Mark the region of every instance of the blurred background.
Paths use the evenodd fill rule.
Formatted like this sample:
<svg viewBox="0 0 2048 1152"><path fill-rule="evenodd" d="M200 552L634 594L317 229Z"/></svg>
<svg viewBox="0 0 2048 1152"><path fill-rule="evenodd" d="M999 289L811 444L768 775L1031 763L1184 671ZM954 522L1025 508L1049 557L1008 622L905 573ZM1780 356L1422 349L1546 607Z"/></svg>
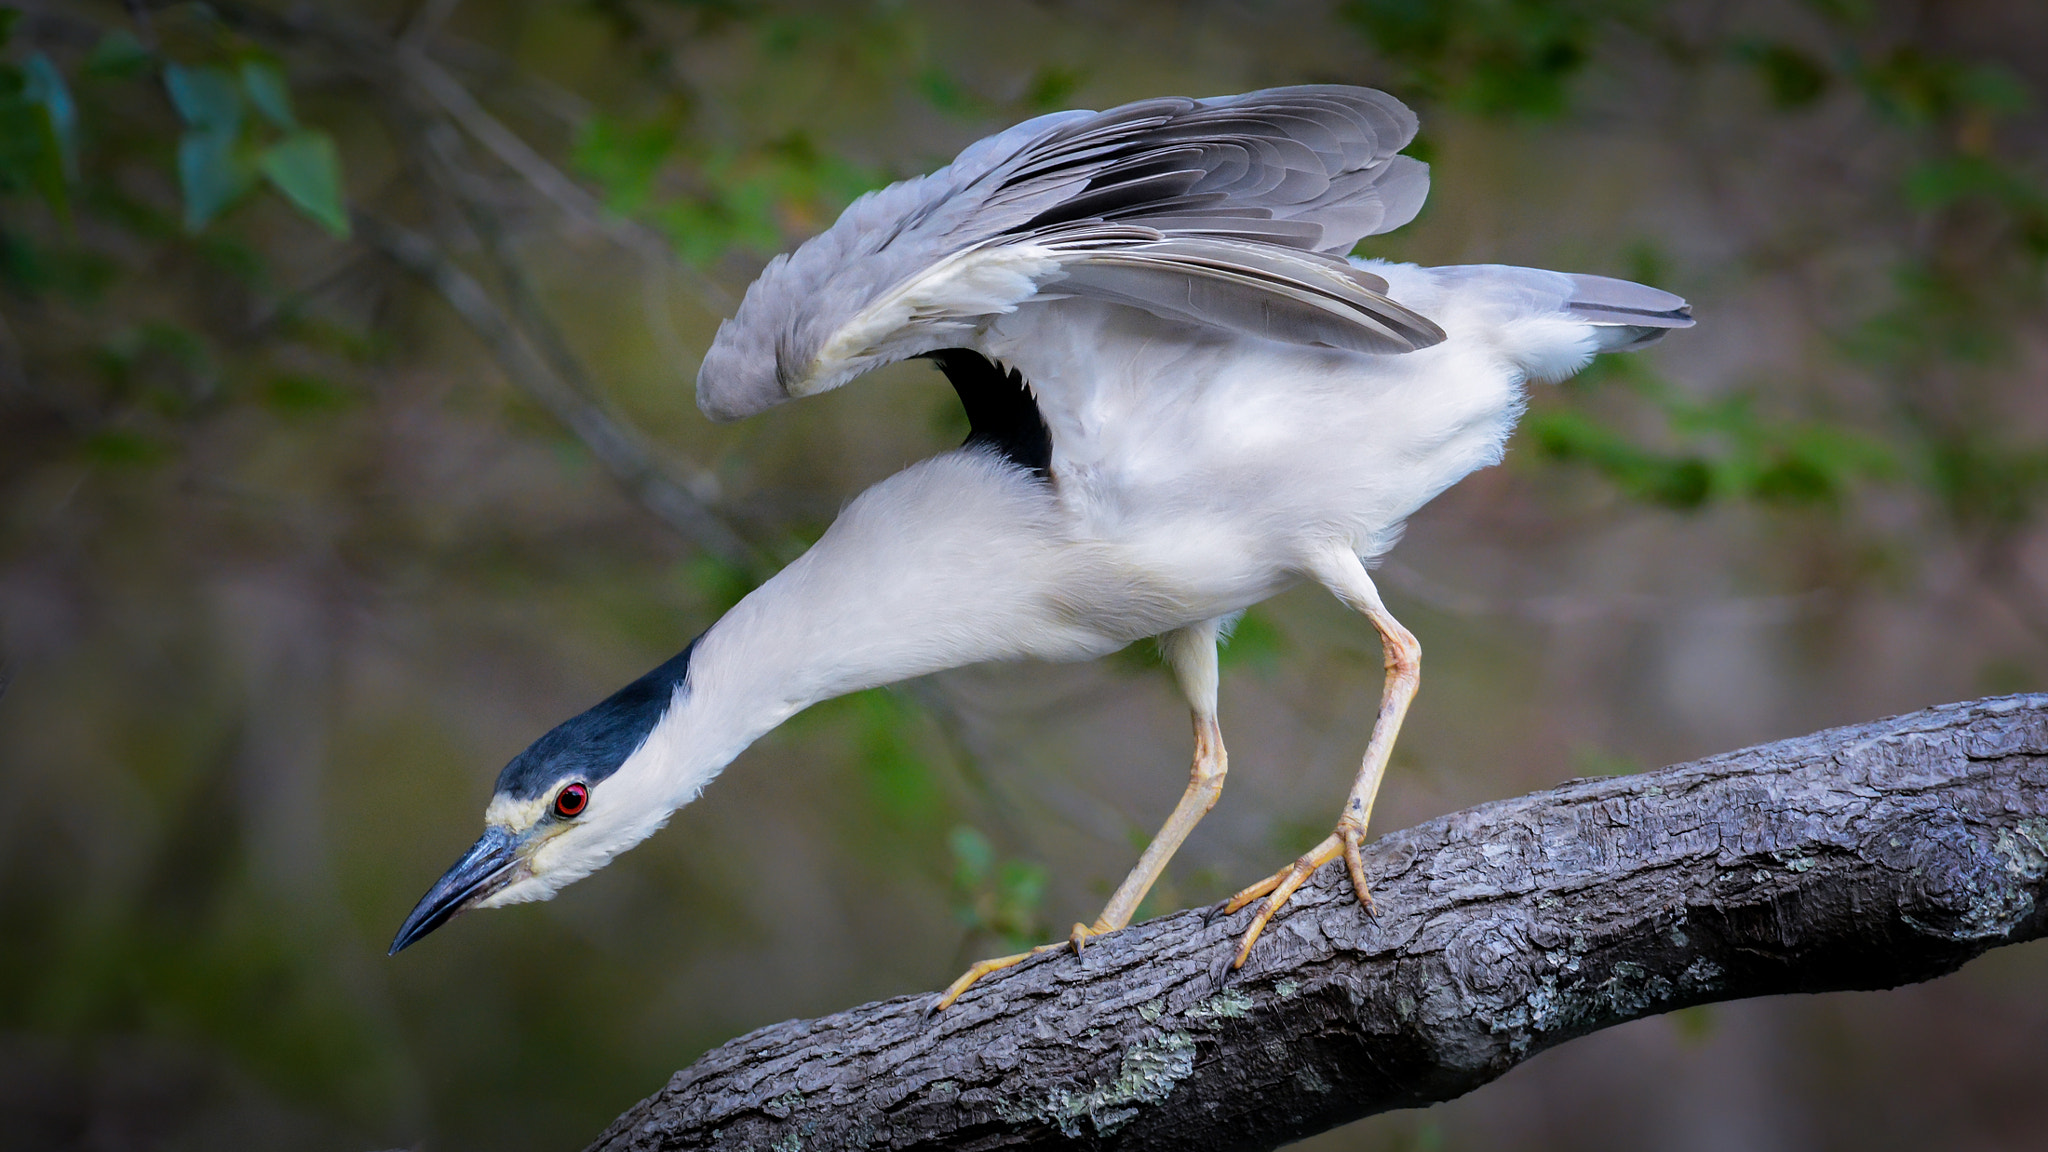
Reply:
<svg viewBox="0 0 2048 1152"><path fill-rule="evenodd" d="M420 892L474 838L495 771L534 737L665 658L819 533L851 494L965 432L951 390L921 362L737 426L712 427L691 403L696 360L763 260L819 229L859 192L936 166L981 135L1046 110L1306 82L1369 83L1416 106L1436 189L1418 221L1361 251L1428 263L1503 261L1637 278L1690 297L1700 326L1535 396L1506 460L1425 508L1383 570L1386 599L1426 648L1428 673L1380 803L1381 830L1583 775L1622 773L1953 699L2048 687L2048 12L2035 0L1428 0L810 4L762 0L374 0L303 3L54 0L15 5L0 62L0 563L0 1144L19 1149L573 1149L707 1048L762 1024L941 987L967 963L1090 918L1182 789L1190 741L1178 696L1147 645L1094 665L975 668L814 708L756 746L663 833L552 903L465 918L395 960L383 949ZM2048 944L2000 950L1943 981L1898 991L1694 1008L1571 1042L1453 1104L1372 1118L1308 1142L1311 1149L2027 1149L2048 1129ZM1253 611L1227 653L1222 710L1234 768L1225 798L1180 854L1145 914L1213 900L1276 867L1326 832L1368 733L1380 662L1372 632L1321 593L1299 589Z"/></svg>

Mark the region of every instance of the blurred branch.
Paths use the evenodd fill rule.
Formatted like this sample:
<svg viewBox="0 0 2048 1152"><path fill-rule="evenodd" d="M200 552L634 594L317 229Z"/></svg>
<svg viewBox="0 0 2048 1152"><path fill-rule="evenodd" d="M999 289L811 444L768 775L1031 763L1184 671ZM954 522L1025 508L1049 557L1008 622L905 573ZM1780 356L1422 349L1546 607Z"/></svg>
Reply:
<svg viewBox="0 0 2048 1152"><path fill-rule="evenodd" d="M602 409L591 374L571 347L518 256L499 213L492 207L488 183L462 163L459 135L443 121L431 121L416 133L425 168L457 207L496 276L510 312L506 321L527 346L536 352L557 383L585 406ZM687 483L680 488L663 473L668 492L650 506L677 527L675 499L686 495L697 507L688 513L690 522L720 528L723 544L702 539L694 529L686 531L722 559L761 579L773 568L764 555L750 548L714 508L718 485L715 476L693 466ZM616 437L626 439L638 452L638 460L627 462L628 471L613 470L633 488L640 463L659 471L630 426L604 412L615 428ZM592 445L594 451L618 452L608 440L605 446Z"/></svg>
<svg viewBox="0 0 2048 1152"><path fill-rule="evenodd" d="M325 51L374 90L388 94L409 84L428 99L396 102L394 131L424 141L452 176L436 183L483 245L507 298L507 307L428 238L382 218L357 211L352 215L366 243L431 285L481 339L509 377L575 434L629 493L690 540L725 562L753 574L765 570L765 560L716 512L701 491L716 481L701 471L688 486L673 479L649 451L643 438L599 401L597 391L513 254L498 208L485 202L445 149L430 145L436 134L465 131L576 225L594 228L651 266L682 269L660 237L645 228L607 216L599 202L483 107L469 91L425 55L425 47L455 5L431 0L419 7L403 38L395 41L379 32L312 9L295 8L283 13L224 0L218 12L245 33L270 41L311 45Z"/></svg>
<svg viewBox="0 0 2048 1152"><path fill-rule="evenodd" d="M1237 974L1224 968L1245 919L1185 911L1093 942L1081 959L1055 952L988 979L942 1015L928 1016L932 995L903 997L816 1020L780 1023L716 1048L614 1123L593 1149L871 1148L1271 1148L1369 1114L1458 1097L1552 1045L1616 1024L1694 1004L1782 993L1885 988L1942 976L1988 949L2048 933L2048 694L1956 704L1732 753L1639 776L1575 781L1551 791L1481 806L1380 838L1365 858L1380 912L1369 919L1334 866L1303 888Z"/></svg>
<svg viewBox="0 0 2048 1152"><path fill-rule="evenodd" d="M485 110L465 87L413 46L405 45L396 53L406 76L438 104L445 114L576 223L597 229L635 246L647 240L630 225L607 219L597 198L551 164L519 136Z"/></svg>
<svg viewBox="0 0 2048 1152"><path fill-rule="evenodd" d="M454 11L460 4L462 0L419 0L397 40L401 48L410 50L435 37Z"/></svg>
<svg viewBox="0 0 2048 1152"><path fill-rule="evenodd" d="M529 345L484 287L425 237L379 217L357 211L352 222L364 241L433 288L481 339L508 377L572 431L625 489L677 531L723 561L751 572L762 565L754 550L699 499L675 481L655 462L638 436L575 387L563 380Z"/></svg>
<svg viewBox="0 0 2048 1152"><path fill-rule="evenodd" d="M557 168L521 137L488 112L469 90L425 53L429 35L397 45L396 55L406 76L442 108L446 115L576 224L593 229L643 259L690 276L697 291L720 312L735 303L720 286L679 264L665 239L642 224L608 213L598 198Z"/></svg>

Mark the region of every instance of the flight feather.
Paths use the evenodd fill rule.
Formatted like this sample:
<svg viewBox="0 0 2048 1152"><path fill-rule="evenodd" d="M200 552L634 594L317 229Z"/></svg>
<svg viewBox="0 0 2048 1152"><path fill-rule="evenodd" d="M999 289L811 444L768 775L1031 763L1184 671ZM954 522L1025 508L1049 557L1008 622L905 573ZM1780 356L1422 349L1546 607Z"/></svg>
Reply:
<svg viewBox="0 0 2048 1152"><path fill-rule="evenodd" d="M1097 112L1061 112L1029 121L970 146L947 168L864 195L827 231L771 262L718 334L699 371L698 404L715 419L739 419L791 398L826 391L885 363L965 343L984 320L1032 303L1082 296L1128 305L1165 317L1287 342L1383 353L1405 352L1443 339L1435 323L1386 297L1386 282L1343 259L1358 240L1412 220L1428 190L1427 166L1397 153L1414 137L1416 118L1399 100L1370 89L1327 85L1290 87L1210 99L1158 98Z"/></svg>

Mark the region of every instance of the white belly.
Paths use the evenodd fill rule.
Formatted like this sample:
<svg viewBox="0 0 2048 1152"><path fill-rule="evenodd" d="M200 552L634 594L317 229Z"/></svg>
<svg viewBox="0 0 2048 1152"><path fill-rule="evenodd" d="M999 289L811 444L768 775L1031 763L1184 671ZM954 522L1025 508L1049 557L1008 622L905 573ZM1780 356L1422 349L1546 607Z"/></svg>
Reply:
<svg viewBox="0 0 2048 1152"><path fill-rule="evenodd" d="M1021 370L1034 389L1053 434L1055 493L1066 532L1101 545L1106 562L1125 573L1138 601L1170 600L1182 606L1172 627L1247 607L1292 583L1310 552L1336 539L1369 558L1392 547L1407 516L1458 479L1497 460L1521 406L1520 373L1478 341L1458 339L1402 356L1376 356L1279 344L1168 324L1122 307L1071 302L1056 308L1022 309L992 326L984 340L988 353ZM1135 604L1102 605L1106 617L1153 620Z"/></svg>

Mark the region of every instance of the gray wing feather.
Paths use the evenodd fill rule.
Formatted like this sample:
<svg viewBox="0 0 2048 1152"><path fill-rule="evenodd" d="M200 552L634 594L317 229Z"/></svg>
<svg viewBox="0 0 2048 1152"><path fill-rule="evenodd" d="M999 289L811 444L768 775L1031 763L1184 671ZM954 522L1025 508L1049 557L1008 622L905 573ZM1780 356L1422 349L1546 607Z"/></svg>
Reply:
<svg viewBox="0 0 2048 1152"><path fill-rule="evenodd" d="M1692 327L1694 323L1690 305L1683 299L1669 292L1629 281L1588 274L1568 274L1573 286L1565 306L1571 313L1593 323L1609 323L1642 328L1669 329Z"/></svg>
<svg viewBox="0 0 2048 1152"><path fill-rule="evenodd" d="M1150 242L1105 246L1062 264L1063 277L1048 285L1048 291L1109 299L1159 315L1291 343L1327 346L1374 354L1401 353L1440 342L1445 334L1435 323L1386 297L1387 283L1378 276L1331 257L1227 239L1180 236Z"/></svg>
<svg viewBox="0 0 2048 1152"><path fill-rule="evenodd" d="M1670 292L1629 281L1589 274L1568 274L1573 286L1566 304L1566 311L1597 326L1601 333L1599 345L1603 351L1624 351L1640 348L1664 337L1669 331L1695 325L1690 304Z"/></svg>
<svg viewBox="0 0 2048 1152"><path fill-rule="evenodd" d="M991 198L997 204L1082 181L1082 189L1045 206L1025 227L1046 227L1087 218L1106 204L1100 218L1148 222L1148 217L1196 207L1220 207L1253 219L1292 219L1316 225L1322 234L1300 245L1311 250L1344 254L1366 235L1396 227L1412 218L1426 189L1426 166L1409 159L1392 163L1413 136L1417 124L1411 111L1390 96L1369 89L1334 86L1301 86L1206 100L1161 99L1131 104L1075 126L1032 149ZM1148 181L1150 190L1170 194L1118 201L1119 188ZM1393 176L1403 214L1387 211L1380 185ZM1341 204L1350 211L1340 219L1326 218L1326 210ZM1381 211L1360 212L1369 203Z"/></svg>
<svg viewBox="0 0 2048 1152"><path fill-rule="evenodd" d="M945 169L863 196L826 232L771 263L749 289L736 317L722 325L698 375L699 404L716 419L756 413L801 391L821 391L881 363L956 342L971 316L919 317L919 330L868 357L818 368L826 342L876 302L959 254L1014 245L1050 246L1061 254L1060 274L1046 277L1044 297L1095 296L1176 318L1283 340L1384 353L1406 351L1443 339L1437 327L1346 272L1341 256L1365 236L1404 225L1419 209L1428 189L1427 165L1395 154L1414 137L1415 116L1390 95L1363 88L1327 85L1284 88L1211 99L1158 98L1097 113L1072 112L1037 118L972 145Z"/></svg>

